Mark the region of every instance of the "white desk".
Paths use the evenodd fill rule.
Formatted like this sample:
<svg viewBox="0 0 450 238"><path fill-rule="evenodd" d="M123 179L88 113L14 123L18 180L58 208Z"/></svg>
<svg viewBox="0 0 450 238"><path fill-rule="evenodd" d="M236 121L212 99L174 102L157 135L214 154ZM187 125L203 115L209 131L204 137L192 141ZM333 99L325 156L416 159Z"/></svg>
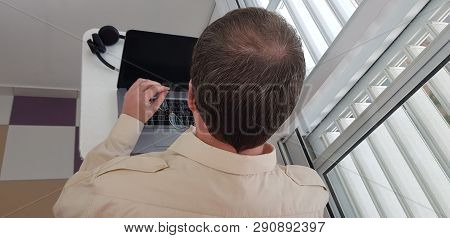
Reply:
<svg viewBox="0 0 450 238"><path fill-rule="evenodd" d="M92 29L84 33L83 37L81 87L80 96L80 138L79 143L81 156L83 159L92 148L106 138L113 126L118 116L116 91L117 87L118 72L112 70L103 65L90 50L86 43L93 33L97 32L99 29ZM112 47L108 47L108 52L102 56L114 66L119 67L124 41L120 40L117 44Z"/></svg>
<svg viewBox="0 0 450 238"><path fill-rule="evenodd" d="M116 90L117 92L117 86L118 72L111 70L102 64L91 52L86 42L98 29L90 29L83 35L82 56L82 63L80 107L80 154L83 159L90 150L107 137L115 122L118 115ZM214 1L208 0L196 0L196 2L202 1L205 4L196 4L195 13L191 5L191 1L177 1L177 6L173 8L176 13L171 12L166 14L177 16L183 15L184 17L189 16L190 22L184 21L177 23L178 32L187 36L192 36L197 37L208 24L214 8ZM120 40L116 45L109 47L103 57L114 66L120 67L120 62L124 41ZM161 21L160 16L155 16L155 21L149 21L149 24L168 24ZM174 29L174 23L170 22L171 28L170 32L161 32L159 33L177 34ZM188 11L184 9L192 9L192 11ZM204 24L197 24L204 21ZM171 20L176 22L176 19Z"/></svg>

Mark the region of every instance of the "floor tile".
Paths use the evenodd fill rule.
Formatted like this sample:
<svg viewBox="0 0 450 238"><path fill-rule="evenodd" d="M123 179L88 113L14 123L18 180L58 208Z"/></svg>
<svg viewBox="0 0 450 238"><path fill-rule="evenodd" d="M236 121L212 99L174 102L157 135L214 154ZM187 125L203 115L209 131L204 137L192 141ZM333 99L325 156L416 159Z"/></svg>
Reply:
<svg viewBox="0 0 450 238"><path fill-rule="evenodd" d="M53 217L52 208L60 194L66 180L27 180L25 181L0 181L0 189L1 193L0 200L0 217Z"/></svg>
<svg viewBox="0 0 450 238"><path fill-rule="evenodd" d="M9 218L54 218L53 209L53 207L59 197L61 190L58 190L53 193L48 196L47 196L33 204L7 216Z"/></svg>
<svg viewBox="0 0 450 238"><path fill-rule="evenodd" d="M13 96L7 95L0 95L0 125L8 125L10 120L12 104L13 104Z"/></svg>
<svg viewBox="0 0 450 238"><path fill-rule="evenodd" d="M33 97L28 97L16 96L14 98L10 122L11 125L31 125L66 126L75 126L76 120L76 99L66 98L55 98Z"/></svg>
<svg viewBox="0 0 450 238"><path fill-rule="evenodd" d="M73 173L74 159L75 127L41 126L9 126L3 162L0 175L0 180L62 179L70 177Z"/></svg>
<svg viewBox="0 0 450 238"><path fill-rule="evenodd" d="M6 142L8 126L4 125L0 125L0 174L1 172L1 171L4 155L5 146Z"/></svg>

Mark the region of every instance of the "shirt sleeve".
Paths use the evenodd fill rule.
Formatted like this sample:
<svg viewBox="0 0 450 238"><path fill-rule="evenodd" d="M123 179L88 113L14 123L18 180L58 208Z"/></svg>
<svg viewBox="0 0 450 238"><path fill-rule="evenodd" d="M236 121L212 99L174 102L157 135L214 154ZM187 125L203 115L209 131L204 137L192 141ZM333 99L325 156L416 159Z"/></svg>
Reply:
<svg viewBox="0 0 450 238"><path fill-rule="evenodd" d="M80 171L84 171L93 169L117 157L124 156L129 156L133 150L138 140L144 126L142 122L132 117L125 114L121 114L119 118L106 140L98 145L88 153L81 166Z"/></svg>
<svg viewBox="0 0 450 238"><path fill-rule="evenodd" d="M119 118L108 137L88 153L79 171L70 178L65 185L56 204L54 205L53 210L55 217L83 217L88 216L89 208L94 196L94 192L92 189L92 182L95 178L96 173L101 166L117 157L129 156L138 141L140 134L144 126L142 122L128 115L122 114Z"/></svg>

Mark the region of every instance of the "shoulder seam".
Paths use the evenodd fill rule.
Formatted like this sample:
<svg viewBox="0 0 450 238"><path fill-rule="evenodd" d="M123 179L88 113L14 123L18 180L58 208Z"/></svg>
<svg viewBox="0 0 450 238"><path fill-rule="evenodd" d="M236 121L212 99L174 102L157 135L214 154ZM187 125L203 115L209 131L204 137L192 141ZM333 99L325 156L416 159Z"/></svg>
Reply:
<svg viewBox="0 0 450 238"><path fill-rule="evenodd" d="M295 176L296 174L292 172L292 173L289 174L289 168L290 167L286 166L285 174L295 183L299 186L318 186L324 188L327 190L326 186L323 180L317 172L313 169L308 167L302 166L301 165L301 169L308 169L306 170L314 173L312 174L310 174L309 177L313 178L312 182L309 184L307 183L303 184L298 181L298 180L302 181L302 179L298 177L300 176Z"/></svg>

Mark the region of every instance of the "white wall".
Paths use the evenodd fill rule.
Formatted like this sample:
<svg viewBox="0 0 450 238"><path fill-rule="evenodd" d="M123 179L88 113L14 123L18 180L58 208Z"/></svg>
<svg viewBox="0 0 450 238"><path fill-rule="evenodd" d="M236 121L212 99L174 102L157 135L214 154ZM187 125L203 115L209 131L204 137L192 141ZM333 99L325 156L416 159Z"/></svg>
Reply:
<svg viewBox="0 0 450 238"><path fill-rule="evenodd" d="M131 29L136 29L192 36L188 33L192 31L192 27L198 28L197 37L209 22L209 18L204 20L200 17L192 17L204 14L211 16L214 5L214 0L60 0L1 0L0 5L0 86L42 88L80 89L81 44L81 37L86 30L103 26L108 24L113 25L124 31Z"/></svg>

